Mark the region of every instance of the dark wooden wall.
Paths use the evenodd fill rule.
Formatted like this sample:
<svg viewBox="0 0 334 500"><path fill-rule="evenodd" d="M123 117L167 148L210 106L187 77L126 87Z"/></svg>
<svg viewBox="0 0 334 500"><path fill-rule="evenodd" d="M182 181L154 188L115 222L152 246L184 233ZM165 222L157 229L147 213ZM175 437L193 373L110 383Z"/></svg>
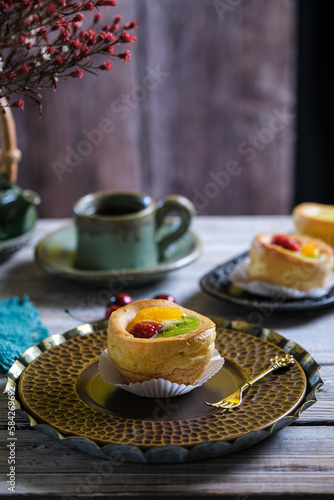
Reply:
<svg viewBox="0 0 334 500"><path fill-rule="evenodd" d="M19 145L24 155L19 167L19 185L37 190L41 195L40 215L47 217L71 216L73 203L84 194L101 189L143 190L158 199L170 193L181 193L194 201L200 214L260 214L287 213L292 209L295 131L295 91L296 43L295 0L118 0L117 8L109 9L108 19L119 12L127 19L137 19L140 24L137 31L138 41L131 49L134 55L127 65L116 61L112 72L99 73L97 77L87 75L81 80L61 81L56 92L44 91L43 114L39 119L37 108L28 104L25 111L15 110ZM88 134L107 125L105 132ZM75 159L69 152L77 151ZM68 171L58 173L65 167Z"/></svg>

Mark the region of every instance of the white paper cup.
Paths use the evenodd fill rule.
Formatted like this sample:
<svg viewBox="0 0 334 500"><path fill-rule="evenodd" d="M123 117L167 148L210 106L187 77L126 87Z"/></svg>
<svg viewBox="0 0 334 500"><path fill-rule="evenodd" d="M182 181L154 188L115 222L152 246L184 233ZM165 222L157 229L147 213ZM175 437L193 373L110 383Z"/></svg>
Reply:
<svg viewBox="0 0 334 500"><path fill-rule="evenodd" d="M251 293L267 297L272 297L284 299L318 298L326 295L332 287L334 283L334 274L324 288L313 288L306 291L302 291L284 286L276 285L262 281L255 280L253 281L249 281L247 275L247 270L250 260L248 256L246 259L238 263L230 274L230 280L232 284Z"/></svg>
<svg viewBox="0 0 334 500"><path fill-rule="evenodd" d="M221 369L224 364L224 358L221 357L217 349L216 348L208 366L197 381L196 385L189 385L173 383L167 380L161 378L157 379L152 379L148 381L126 384L115 365L108 356L107 349L105 349L101 354L99 360L99 369L100 375L103 381L137 395L145 397L173 397L185 394L202 385Z"/></svg>

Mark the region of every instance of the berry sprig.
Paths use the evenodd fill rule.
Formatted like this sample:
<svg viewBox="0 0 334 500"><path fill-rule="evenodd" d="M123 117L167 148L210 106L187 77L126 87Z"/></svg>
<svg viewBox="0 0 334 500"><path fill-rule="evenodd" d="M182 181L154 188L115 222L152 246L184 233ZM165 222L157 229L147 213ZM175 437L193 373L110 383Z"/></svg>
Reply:
<svg viewBox="0 0 334 500"><path fill-rule="evenodd" d="M92 58L98 54L104 55L107 59L118 58L126 62L131 58L129 49L124 50L124 44L134 43L137 37L128 31L137 27L137 22L133 20L121 26L121 16L115 16L112 24L103 24L99 31L97 26L103 18L100 12L95 13L87 27L83 28L83 22L88 22L91 12L102 7L115 7L115 0L83 0L74 2L67 0L41 0L37 2L30 0L0 0L0 98L7 97L8 106L24 108L24 97L28 97L40 105L42 96L38 93L38 89L47 88L56 89L59 78L82 78L85 71L95 74L99 71L110 71L113 67L112 62L107 60L101 64L93 64ZM18 94L19 98L14 102L10 102L11 94ZM118 45L122 49L115 51Z"/></svg>

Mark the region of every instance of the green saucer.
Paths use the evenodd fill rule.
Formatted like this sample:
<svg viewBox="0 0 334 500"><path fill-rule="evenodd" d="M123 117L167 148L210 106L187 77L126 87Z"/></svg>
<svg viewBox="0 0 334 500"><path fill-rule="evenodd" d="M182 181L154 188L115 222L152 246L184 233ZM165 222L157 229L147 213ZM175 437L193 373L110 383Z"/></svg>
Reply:
<svg viewBox="0 0 334 500"><path fill-rule="evenodd" d="M134 269L115 269L99 271L91 270L82 270L74 267L74 260L76 245L76 235L74 226L70 225L62 228L48 235L38 243L35 252L35 261L48 273L60 277L80 282L84 282L97 285L97 286L108 285L114 280L118 280L125 286L139 285L160 279L167 273L176 270L189 264L199 257L201 250L201 243L199 238L190 230L176 242L172 243L165 252L165 256L162 262L156 266Z"/></svg>

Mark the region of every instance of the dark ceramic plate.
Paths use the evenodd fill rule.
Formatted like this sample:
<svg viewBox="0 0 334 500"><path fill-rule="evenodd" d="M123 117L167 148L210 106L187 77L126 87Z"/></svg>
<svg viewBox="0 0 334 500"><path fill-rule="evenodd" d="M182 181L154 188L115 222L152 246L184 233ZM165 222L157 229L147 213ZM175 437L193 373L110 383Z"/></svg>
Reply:
<svg viewBox="0 0 334 500"><path fill-rule="evenodd" d="M334 286L324 297L314 298L273 300L270 297L266 298L262 296L256 295L236 287L231 283L229 278L235 266L245 259L249 255L247 251L220 265L202 277L200 281L200 285L203 291L214 297L239 304L240 305L249 308L270 311L289 311L312 310L326 307L334 304Z"/></svg>
<svg viewBox="0 0 334 500"><path fill-rule="evenodd" d="M267 329L262 330L246 323L225 321L220 318L213 318L217 325L217 348L226 359L226 365L204 385L182 396L171 398L142 398L104 383L98 374L97 361L100 353L105 348L107 337L106 333L107 321L83 325L61 335L51 336L38 345L27 350L9 371L6 391L16 391L17 410L21 410L30 420L32 426L85 452L106 458L121 459L126 462L151 463L175 463L217 457L248 447L270 436L276 431L298 419L301 411L316 402L315 391L322 383L316 361L298 345ZM242 405L232 412L222 412L215 408L205 405L205 401L215 402L233 392L250 377L254 377L270 365L271 358L287 352L293 354L296 360L295 365L287 370L275 373L257 383L245 394Z"/></svg>

